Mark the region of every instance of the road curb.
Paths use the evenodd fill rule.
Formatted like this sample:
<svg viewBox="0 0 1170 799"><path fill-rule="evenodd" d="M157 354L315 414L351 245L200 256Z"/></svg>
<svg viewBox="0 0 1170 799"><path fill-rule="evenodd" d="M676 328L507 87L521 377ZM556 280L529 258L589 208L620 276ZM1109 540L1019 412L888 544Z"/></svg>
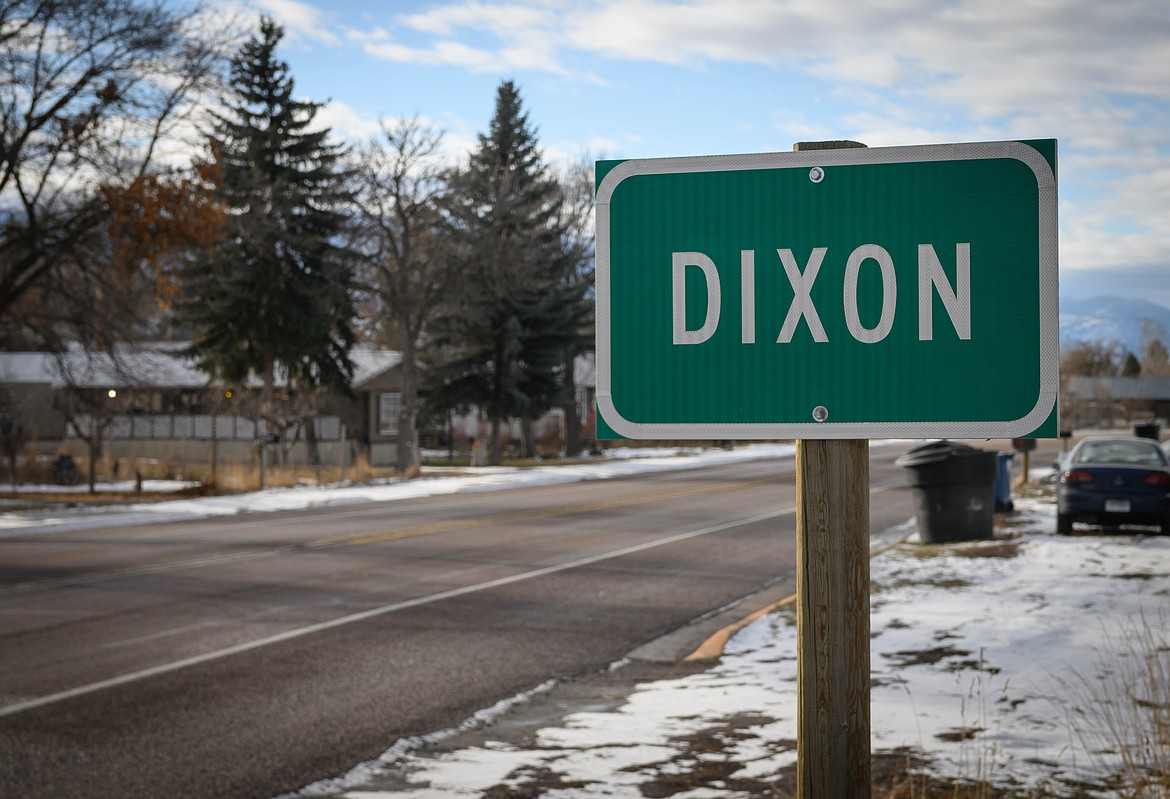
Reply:
<svg viewBox="0 0 1170 799"><path fill-rule="evenodd" d="M682 659L682 663L702 663L716 660L722 656L727 643L734 634L753 622L787 605L795 603L797 595L791 594L721 628L707 638L698 648ZM912 535L918 531L916 529L908 532L902 537L895 541L871 552L870 557L871 562L875 558L902 544Z"/></svg>
<svg viewBox="0 0 1170 799"><path fill-rule="evenodd" d="M760 618L796 601L798 595L792 594L770 605L760 609L734 623L728 625L709 637L693 652L683 659L683 663L692 663L715 660L722 656L725 647L731 636L744 627Z"/></svg>

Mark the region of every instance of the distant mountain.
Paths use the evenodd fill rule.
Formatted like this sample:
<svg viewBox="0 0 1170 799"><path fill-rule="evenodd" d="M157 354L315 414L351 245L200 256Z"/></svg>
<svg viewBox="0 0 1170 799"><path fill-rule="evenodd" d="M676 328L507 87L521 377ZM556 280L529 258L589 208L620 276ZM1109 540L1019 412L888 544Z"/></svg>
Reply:
<svg viewBox="0 0 1170 799"><path fill-rule="evenodd" d="M1149 320L1161 325L1170 337L1170 309L1149 301L1106 297L1090 299L1062 301L1060 310L1061 346L1067 346L1086 341L1117 341L1134 354L1140 356L1142 345L1142 332L1144 321ZM1170 341L1164 341L1168 346Z"/></svg>

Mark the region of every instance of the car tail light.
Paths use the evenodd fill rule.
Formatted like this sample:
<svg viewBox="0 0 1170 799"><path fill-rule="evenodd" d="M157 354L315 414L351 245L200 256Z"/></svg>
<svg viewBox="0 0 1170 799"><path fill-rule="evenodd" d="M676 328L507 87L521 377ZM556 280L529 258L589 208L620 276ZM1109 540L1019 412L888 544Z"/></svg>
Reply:
<svg viewBox="0 0 1170 799"><path fill-rule="evenodd" d="M1090 472L1083 470L1072 470L1062 474L1061 479L1061 483L1080 483L1082 484L1094 482L1094 477Z"/></svg>
<svg viewBox="0 0 1170 799"><path fill-rule="evenodd" d="M1170 486L1170 474L1162 472L1150 473L1144 480L1144 484L1152 486Z"/></svg>

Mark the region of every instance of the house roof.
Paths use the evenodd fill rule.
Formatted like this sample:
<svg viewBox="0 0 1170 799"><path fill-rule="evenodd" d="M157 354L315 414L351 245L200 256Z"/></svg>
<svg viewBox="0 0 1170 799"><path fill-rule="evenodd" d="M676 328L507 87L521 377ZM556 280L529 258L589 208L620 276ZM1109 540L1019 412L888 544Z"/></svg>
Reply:
<svg viewBox="0 0 1170 799"><path fill-rule="evenodd" d="M354 365L354 372L352 386L353 390L361 390L369 383L400 365L402 361L402 356L401 352L390 350L382 350L363 347L355 348L351 353L351 359Z"/></svg>
<svg viewBox="0 0 1170 799"><path fill-rule="evenodd" d="M595 358L592 352L577 356L574 360L574 385L578 387L596 387L596 367Z"/></svg>
<svg viewBox="0 0 1170 799"><path fill-rule="evenodd" d="M0 353L0 384L47 384L57 389L70 385L82 388L140 387L180 389L195 389L217 384L207 373L199 369L193 360L177 353L182 345L148 345L120 354L117 362L107 353L87 353L77 347L64 353L24 352ZM354 388L400 364L401 352L356 347L350 355L355 365ZM249 385L255 387L261 385L257 379L248 380ZM285 381L278 379L278 384L283 385Z"/></svg>
<svg viewBox="0 0 1170 799"><path fill-rule="evenodd" d="M101 388L133 385L172 388L201 388L210 384L209 376L195 367L192 361L169 351L158 349L147 349L123 353L116 360L107 353L86 353L78 348L59 354L36 352L0 353L0 381L7 383L23 383L48 384L56 389L70 385L82 388Z"/></svg>
<svg viewBox="0 0 1170 799"><path fill-rule="evenodd" d="M1170 400L1170 377L1092 377L1079 376L1070 378L1065 393L1070 393L1078 399L1093 401L1149 401Z"/></svg>

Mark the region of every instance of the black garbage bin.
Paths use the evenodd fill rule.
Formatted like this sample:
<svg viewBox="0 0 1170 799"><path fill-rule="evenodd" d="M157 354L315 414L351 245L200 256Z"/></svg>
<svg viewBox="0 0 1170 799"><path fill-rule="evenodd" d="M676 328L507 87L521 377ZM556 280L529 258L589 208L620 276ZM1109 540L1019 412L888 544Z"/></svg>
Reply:
<svg viewBox="0 0 1170 799"><path fill-rule="evenodd" d="M913 491L920 538L923 543L940 543L993 538L995 495L994 489L998 469L996 453L945 440L920 445L900 457L896 463L904 468Z"/></svg>
<svg viewBox="0 0 1170 799"><path fill-rule="evenodd" d="M1160 422L1156 419L1132 422L1133 433L1137 437L1151 439L1157 441L1160 437Z"/></svg>

